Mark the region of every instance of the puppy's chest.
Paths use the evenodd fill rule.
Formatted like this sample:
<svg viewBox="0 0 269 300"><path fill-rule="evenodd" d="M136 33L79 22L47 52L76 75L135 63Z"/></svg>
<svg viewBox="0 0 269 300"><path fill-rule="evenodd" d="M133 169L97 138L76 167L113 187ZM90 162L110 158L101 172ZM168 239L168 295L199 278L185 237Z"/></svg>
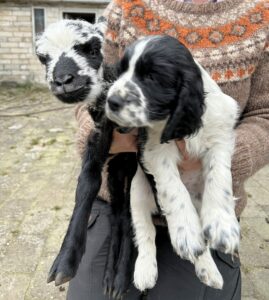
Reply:
<svg viewBox="0 0 269 300"><path fill-rule="evenodd" d="M192 201L197 209L200 210L203 192L204 190L204 181L203 177L202 170L188 171L179 170L180 177L183 183L187 189L191 197Z"/></svg>
<svg viewBox="0 0 269 300"><path fill-rule="evenodd" d="M188 171L184 171L177 169L180 162L180 153L174 141L168 142L170 143L160 144L160 137L161 135L158 131L150 129L140 131L139 136L140 160L144 167L146 172L154 176L154 173L159 172L164 173L168 179L169 177L169 173L177 171L178 172L183 183L186 187L190 194L192 200L196 208L199 210L203 192L204 188L204 182L202 172L202 170Z"/></svg>
<svg viewBox="0 0 269 300"><path fill-rule="evenodd" d="M192 200L196 208L199 210L203 192L204 188L204 182L202 174L202 170L190 171L184 171L177 169L180 162L180 153L174 141L168 142L170 143L160 144L160 138L161 134L157 131L150 129L146 129L140 131L139 138L139 142L140 160L144 167L146 172L154 176L156 172L161 173L168 177L170 172L179 172L180 178L186 187L190 194Z"/></svg>

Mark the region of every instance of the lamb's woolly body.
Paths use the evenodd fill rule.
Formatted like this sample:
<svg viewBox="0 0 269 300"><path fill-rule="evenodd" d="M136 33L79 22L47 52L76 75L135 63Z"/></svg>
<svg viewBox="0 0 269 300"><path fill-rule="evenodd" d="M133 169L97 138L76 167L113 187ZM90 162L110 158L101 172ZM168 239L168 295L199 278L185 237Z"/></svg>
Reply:
<svg viewBox="0 0 269 300"><path fill-rule="evenodd" d="M86 235L88 221L92 205L96 198L101 186L101 175L104 164L108 159L114 125L104 114L104 106L108 89L116 78L116 67L103 64L102 50L103 36L105 27L102 21L94 25L81 21L75 21L65 20L52 25L42 34L37 43L37 54L46 68L47 81L52 91L56 97L65 102L70 103L86 100L90 104L88 109L95 124L95 128L88 137L80 174L77 185L75 207L60 251L51 268L48 278L48 282L53 281L58 285L70 280L75 275L86 246ZM136 168L135 154L119 154L108 162L108 185L111 198L112 213L111 218L111 237L106 266L104 272L103 284L104 290L111 297L119 299L126 290L130 282L130 266L133 246L132 241L129 192L131 181Z"/></svg>

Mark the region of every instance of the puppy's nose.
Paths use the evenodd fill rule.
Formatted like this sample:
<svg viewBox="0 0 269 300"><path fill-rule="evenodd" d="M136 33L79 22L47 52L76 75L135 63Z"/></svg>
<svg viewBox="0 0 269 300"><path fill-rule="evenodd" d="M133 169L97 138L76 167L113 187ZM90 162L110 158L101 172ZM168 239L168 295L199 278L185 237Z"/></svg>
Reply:
<svg viewBox="0 0 269 300"><path fill-rule="evenodd" d="M74 78L75 77L71 74L63 74L65 75L60 75L55 78L54 81L57 86L61 86L72 83Z"/></svg>
<svg viewBox="0 0 269 300"><path fill-rule="evenodd" d="M121 108L122 108L124 100L120 96L116 96L115 95L111 96L108 100L109 107L112 111L116 112L117 111Z"/></svg>

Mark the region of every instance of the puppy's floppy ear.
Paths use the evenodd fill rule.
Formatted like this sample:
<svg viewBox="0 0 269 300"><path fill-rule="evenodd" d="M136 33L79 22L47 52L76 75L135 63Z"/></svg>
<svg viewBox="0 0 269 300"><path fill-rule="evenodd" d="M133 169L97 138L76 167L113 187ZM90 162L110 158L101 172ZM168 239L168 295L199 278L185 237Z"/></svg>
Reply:
<svg viewBox="0 0 269 300"><path fill-rule="evenodd" d="M170 116L164 129L162 133L161 140L161 144L173 139L182 139L191 135L195 133L202 125L202 119L204 104L204 93L203 84L200 71L196 65L195 67L187 68L185 72L183 71L179 76L178 92L174 107L172 108Z"/></svg>
<svg viewBox="0 0 269 300"><path fill-rule="evenodd" d="M100 16L97 21L95 25L94 24L94 29L98 32L102 34L104 36L105 33L107 29L107 19L105 17L101 16Z"/></svg>

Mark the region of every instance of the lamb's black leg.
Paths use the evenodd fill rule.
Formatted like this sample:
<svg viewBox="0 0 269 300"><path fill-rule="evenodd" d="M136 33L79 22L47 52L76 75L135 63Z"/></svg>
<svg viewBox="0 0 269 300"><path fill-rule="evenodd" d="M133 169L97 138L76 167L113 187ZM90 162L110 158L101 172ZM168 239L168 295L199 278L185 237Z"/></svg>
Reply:
<svg viewBox="0 0 269 300"><path fill-rule="evenodd" d="M126 187L125 200L123 204L123 209L122 209L120 226L121 236L121 246L119 255L116 267L116 273L114 281L113 292L113 297L116 299L120 299L127 290L131 282L133 273L134 259L133 255L134 253L134 245L132 240L133 236L131 220L130 205L130 193L131 183L135 173L137 167L136 154L126 154L125 161Z"/></svg>
<svg viewBox="0 0 269 300"><path fill-rule="evenodd" d="M113 286L113 293L112 295L114 299L120 299L126 293L131 282L132 277L133 273L133 256L132 258L133 252L133 247L131 221L131 217L129 213L125 210L122 215L121 220L121 230L122 234L121 239L120 250L116 267L115 276Z"/></svg>
<svg viewBox="0 0 269 300"><path fill-rule="evenodd" d="M113 284L115 276L115 265L118 259L120 247L121 238L120 225L121 219L121 215L125 198L125 176L123 162L122 160L123 154L119 154L110 161L108 167L108 184L111 201L112 214L111 217L111 237L109 250L104 275L103 281L104 293L109 295L109 298L112 294L113 290Z"/></svg>
<svg viewBox="0 0 269 300"><path fill-rule="evenodd" d="M107 158L111 142L113 127L110 122L106 122L102 128L101 133L96 131L89 138L85 158L84 158L81 172L79 176L76 192L76 196L75 207L69 224L68 229L59 253L52 266L48 278L48 282L55 280L55 284L59 285L70 280L75 275L82 257L85 251L87 229L87 225L93 202L97 195L101 185L101 174L103 166Z"/></svg>
<svg viewBox="0 0 269 300"><path fill-rule="evenodd" d="M111 240L109 252L103 280L104 291L115 298L120 298L126 291L131 281L131 277L132 273L131 268L132 265L131 260L133 243L132 242L131 220L130 211L130 185L136 169L136 154L118 154L114 159L110 161L108 171L108 184L111 197L112 215Z"/></svg>

